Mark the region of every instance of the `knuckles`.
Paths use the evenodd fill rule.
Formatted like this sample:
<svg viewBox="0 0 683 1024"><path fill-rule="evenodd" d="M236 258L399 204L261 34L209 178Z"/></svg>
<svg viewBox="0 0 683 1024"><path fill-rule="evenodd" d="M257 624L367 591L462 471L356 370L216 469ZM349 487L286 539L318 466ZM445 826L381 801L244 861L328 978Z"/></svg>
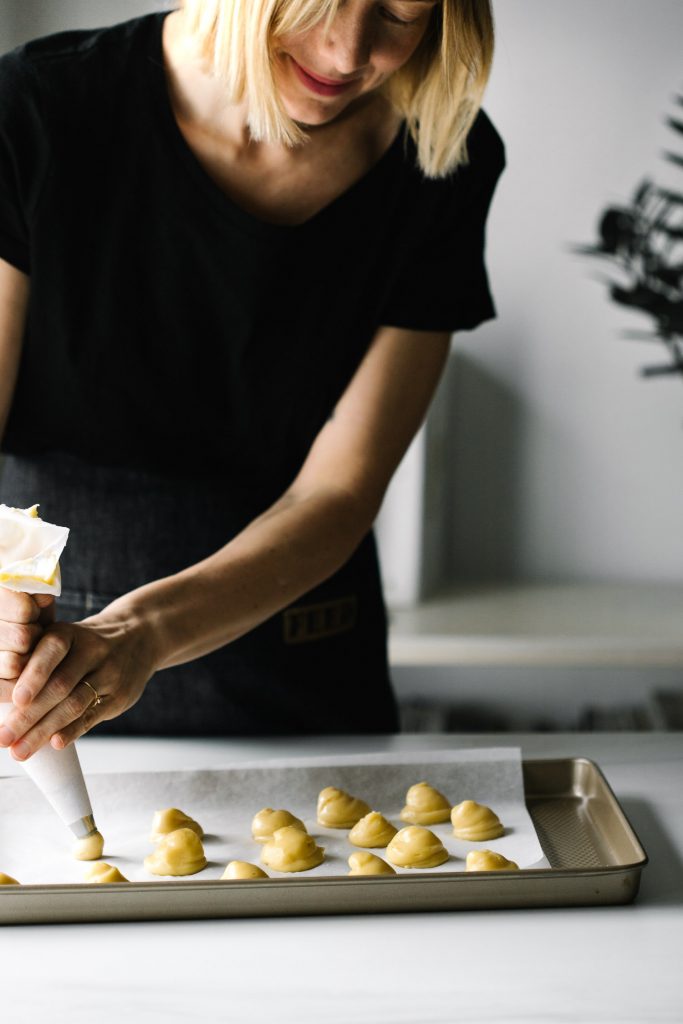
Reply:
<svg viewBox="0 0 683 1024"><path fill-rule="evenodd" d="M24 624L34 622L40 613L38 605L30 595L19 592L10 591L5 588L0 588L0 616L13 623Z"/></svg>
<svg viewBox="0 0 683 1024"><path fill-rule="evenodd" d="M62 707L71 721L80 717L88 710L89 704L88 697L77 692L77 690L73 690L62 702Z"/></svg>
<svg viewBox="0 0 683 1024"><path fill-rule="evenodd" d="M49 658L51 662L58 663L64 659L70 650L70 643L67 637L61 633L56 631L45 632L41 646L44 654Z"/></svg>
<svg viewBox="0 0 683 1024"><path fill-rule="evenodd" d="M8 632L7 641L9 650L15 654L29 654L35 644L36 632L35 628L28 625L13 623Z"/></svg>
<svg viewBox="0 0 683 1024"><path fill-rule="evenodd" d="M24 736L33 725L35 724L31 716L15 708L13 708L11 713L6 722L11 723L11 729L15 737Z"/></svg>
<svg viewBox="0 0 683 1024"><path fill-rule="evenodd" d="M0 679L7 680L16 680L21 673L26 663L26 657L18 654L12 651L4 651L0 653Z"/></svg>
<svg viewBox="0 0 683 1024"><path fill-rule="evenodd" d="M64 701L71 694L74 687L72 682L67 677L56 672L54 672L51 677L47 689L49 696L57 702Z"/></svg>

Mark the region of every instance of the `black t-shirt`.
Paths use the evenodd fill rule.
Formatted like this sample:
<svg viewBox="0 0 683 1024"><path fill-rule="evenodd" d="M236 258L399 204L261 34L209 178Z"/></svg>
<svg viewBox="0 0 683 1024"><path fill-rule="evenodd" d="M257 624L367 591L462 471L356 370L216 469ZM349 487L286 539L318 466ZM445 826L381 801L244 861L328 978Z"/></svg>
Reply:
<svg viewBox="0 0 683 1024"><path fill-rule="evenodd" d="M426 180L417 167L414 144L401 133L379 162L358 182L300 227L275 226L247 213L220 190L189 149L176 123L167 92L161 40L164 15L151 15L105 30L65 33L28 44L0 60L0 256L31 275L29 314L17 385L3 444L6 453L1 496L10 504L42 503L48 518L71 526L60 617L83 618L126 590L194 564L224 544L280 494L296 473L380 325L455 331L474 327L494 314L483 258L486 214L504 159L502 142L482 112L469 136L470 163L441 181ZM386 620L373 538L369 534L340 571L249 634L191 664L167 669L128 714L98 728L121 731L196 734L379 732L397 728L386 657Z"/></svg>
<svg viewBox="0 0 683 1024"><path fill-rule="evenodd" d="M480 113L469 137L470 163L441 180L426 180L417 167L414 143L403 132L363 178L301 226L275 226L246 212L220 190L193 155L176 124L167 93L161 42L163 15L153 14L107 29L64 33L27 44L0 60L0 256L31 275L31 302L19 376L3 444L5 451L26 455L56 449L100 464L140 466L161 473L221 474L275 496L290 482L381 324L428 330L468 330L494 315L484 262L485 222L493 190L505 162L502 142L485 114Z"/></svg>

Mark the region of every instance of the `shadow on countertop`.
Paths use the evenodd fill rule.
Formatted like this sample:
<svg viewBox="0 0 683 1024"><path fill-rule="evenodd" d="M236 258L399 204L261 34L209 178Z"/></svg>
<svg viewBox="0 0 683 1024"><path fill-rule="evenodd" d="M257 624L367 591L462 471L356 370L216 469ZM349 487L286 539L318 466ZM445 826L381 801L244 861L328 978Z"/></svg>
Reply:
<svg viewBox="0 0 683 1024"><path fill-rule="evenodd" d="M640 891L635 903L651 905L672 906L683 906L683 863L673 842L667 833L666 826L648 803L640 799L620 796L618 801L637 835L649 858L649 862L642 872Z"/></svg>

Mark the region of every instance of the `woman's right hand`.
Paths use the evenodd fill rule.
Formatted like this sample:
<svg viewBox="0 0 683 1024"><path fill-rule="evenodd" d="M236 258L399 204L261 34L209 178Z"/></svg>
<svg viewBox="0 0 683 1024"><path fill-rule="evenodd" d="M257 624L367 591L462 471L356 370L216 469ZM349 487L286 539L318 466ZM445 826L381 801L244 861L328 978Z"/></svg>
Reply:
<svg viewBox="0 0 683 1024"><path fill-rule="evenodd" d="M55 615L55 598L51 595L33 595L12 591L0 585L0 702L12 702L12 693L17 680L26 665L33 650L43 634L45 626L54 621Z"/></svg>

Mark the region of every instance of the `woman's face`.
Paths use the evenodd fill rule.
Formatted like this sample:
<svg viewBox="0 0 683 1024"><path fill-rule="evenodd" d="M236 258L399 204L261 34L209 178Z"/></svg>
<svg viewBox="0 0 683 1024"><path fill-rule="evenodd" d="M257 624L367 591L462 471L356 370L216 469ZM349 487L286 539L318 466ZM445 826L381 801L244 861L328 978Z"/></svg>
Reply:
<svg viewBox="0 0 683 1024"><path fill-rule="evenodd" d="M343 0L327 34L324 19L307 31L278 37L275 49L275 81L287 113L295 121L311 126L329 123L358 98L376 89L409 60L423 38L434 9L441 0Z"/></svg>

